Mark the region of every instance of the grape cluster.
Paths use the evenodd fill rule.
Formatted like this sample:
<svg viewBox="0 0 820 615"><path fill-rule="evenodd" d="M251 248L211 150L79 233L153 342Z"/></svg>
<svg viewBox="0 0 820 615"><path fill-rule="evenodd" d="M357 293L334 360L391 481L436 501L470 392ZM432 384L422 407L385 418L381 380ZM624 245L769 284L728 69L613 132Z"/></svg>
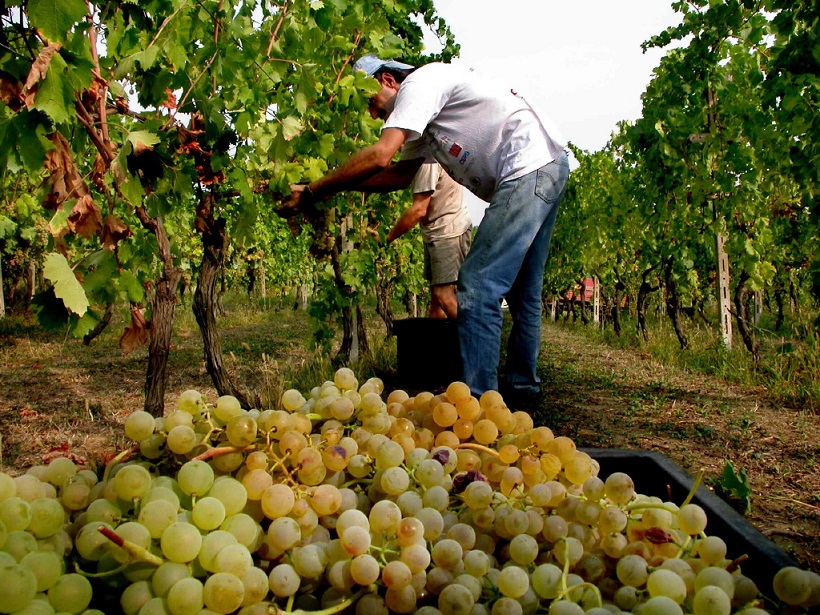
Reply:
<svg viewBox="0 0 820 615"><path fill-rule="evenodd" d="M616 472L602 481L597 462L568 439L534 423L526 412L512 412L494 390L476 398L465 384L455 381L442 394L385 392L381 381L373 377L360 385L353 371L344 367L308 393L286 390L277 409L245 411L234 397L223 396L210 406L197 391L184 391L172 412L160 419L138 410L127 417L124 433L136 443L132 459L125 452L101 478L63 458L14 478L0 473L0 586L14 589L0 600L0 613L97 613L91 605L115 612L99 598L115 596L124 615L176 615L314 613L457 615L603 615L607 613L721 615L775 613L781 608L807 609L820 604L820 575L796 568L783 568L773 579L774 596L764 601L754 582L742 573L742 558L730 560L724 540L706 534L707 518L703 508L687 501L678 505L638 494L630 476Z"/></svg>
<svg viewBox="0 0 820 615"><path fill-rule="evenodd" d="M66 559L71 553L74 541L70 535L71 518L88 507L97 484L97 476L89 470L80 470L72 460L60 456L45 466L33 466L27 473L13 478L5 473L0 473L0 613L18 613L28 615L56 613L81 613L95 615L102 613L88 608L92 599L93 589L88 577L66 569Z"/></svg>

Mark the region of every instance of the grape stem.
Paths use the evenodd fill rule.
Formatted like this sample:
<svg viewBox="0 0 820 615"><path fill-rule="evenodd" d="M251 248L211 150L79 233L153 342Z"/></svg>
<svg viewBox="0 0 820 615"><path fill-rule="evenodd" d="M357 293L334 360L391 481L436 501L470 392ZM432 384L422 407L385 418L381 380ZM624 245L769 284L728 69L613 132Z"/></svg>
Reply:
<svg viewBox="0 0 820 615"><path fill-rule="evenodd" d="M689 504L695 495L703 479L704 475L703 469L698 471L693 484L687 496L680 506L683 506Z"/></svg>
<svg viewBox="0 0 820 615"><path fill-rule="evenodd" d="M726 567L726 570L731 573L738 569L741 564L749 559L748 554L743 554L730 562Z"/></svg>
<svg viewBox="0 0 820 615"><path fill-rule="evenodd" d="M672 514L677 514L678 510L672 506L666 504L639 502L627 506L623 509L628 512L649 509L657 509L664 510Z"/></svg>
<svg viewBox="0 0 820 615"><path fill-rule="evenodd" d="M561 539L564 549L564 559L561 582L561 596L566 595L568 591L567 580L569 574L570 562L569 545L566 539Z"/></svg>
<svg viewBox="0 0 820 615"><path fill-rule="evenodd" d="M496 457L499 457L499 453L495 450L486 446L480 444L469 442L462 442L452 448L455 449L462 449L466 448L481 451Z"/></svg>
<svg viewBox="0 0 820 615"><path fill-rule="evenodd" d="M340 489L352 487L356 485L365 485L373 483L373 479L369 478L363 478L359 479L355 479L347 482L343 484L339 487Z"/></svg>
<svg viewBox="0 0 820 615"><path fill-rule="evenodd" d="M216 447L208 450L194 458L194 460L205 461L217 456L238 452L243 452L247 450L253 450L253 446L242 447L230 446L226 446L222 447Z"/></svg>
<svg viewBox="0 0 820 615"><path fill-rule="evenodd" d="M358 599L368 588L364 587L345 600L339 603L325 609L314 611L307 611L300 609L294 611L288 610L277 610L277 615L333 615L343 611L355 603ZM288 605L289 607L293 605Z"/></svg>
<svg viewBox="0 0 820 615"><path fill-rule="evenodd" d="M105 526L101 526L97 528L99 532L115 544L125 550L131 557L158 567L166 561L136 544L130 541L124 539L111 529Z"/></svg>
<svg viewBox="0 0 820 615"><path fill-rule="evenodd" d="M134 445L134 446L121 452L108 462L106 465L103 476L102 481L107 481L112 470L117 464L125 460L132 454L140 450L139 445Z"/></svg>
<svg viewBox="0 0 820 615"><path fill-rule="evenodd" d="M96 573L92 573L82 570L78 563L75 562L74 566L76 573L88 578L104 578L118 574L131 565L131 561L127 561L116 568Z"/></svg>
<svg viewBox="0 0 820 615"><path fill-rule="evenodd" d="M564 561L561 580L561 591L559 598L566 596L569 596L570 593L578 588L587 587L593 590L597 598L598 603L598 607L603 607L603 601L599 588L594 584L587 582L580 583L571 587L568 586L567 582L570 569L570 562L569 543L564 539L560 539L564 547Z"/></svg>
<svg viewBox="0 0 820 615"><path fill-rule="evenodd" d="M270 457L274 460L274 464L272 470L278 467L282 470L289 484L293 487L297 487L300 483L294 479L292 474L286 466L285 461L274 452L272 447L269 447L267 452Z"/></svg>

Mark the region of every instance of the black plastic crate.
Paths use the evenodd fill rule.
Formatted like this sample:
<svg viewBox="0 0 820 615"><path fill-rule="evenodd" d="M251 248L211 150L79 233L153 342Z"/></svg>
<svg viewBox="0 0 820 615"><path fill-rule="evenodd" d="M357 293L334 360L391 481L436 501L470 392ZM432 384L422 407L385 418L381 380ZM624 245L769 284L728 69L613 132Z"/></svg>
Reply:
<svg viewBox="0 0 820 615"><path fill-rule="evenodd" d="M768 597L773 597L772 580L776 571L785 566L797 566L797 561L766 537L705 485L701 484L691 502L699 505L705 510L708 520L705 533L721 537L727 544L727 557L734 559L746 554L750 558L741 563L741 570L757 584L759 590ZM581 449L600 463L599 477L604 479L614 472L623 472L629 475L634 482L637 493L661 498L679 505L684 501L694 484L694 478L669 458L657 452L619 449Z"/></svg>
<svg viewBox="0 0 820 615"><path fill-rule="evenodd" d="M395 321L392 328L397 338L397 375L400 385L408 388L431 389L449 385L452 381L462 380L462 364L459 346L456 320L428 318L409 318Z"/></svg>

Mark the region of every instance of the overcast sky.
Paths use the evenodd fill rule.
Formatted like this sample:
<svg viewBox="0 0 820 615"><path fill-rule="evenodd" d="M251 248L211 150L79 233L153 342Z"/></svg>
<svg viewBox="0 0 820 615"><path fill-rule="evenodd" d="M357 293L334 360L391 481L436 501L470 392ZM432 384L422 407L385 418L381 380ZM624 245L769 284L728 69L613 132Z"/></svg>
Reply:
<svg viewBox="0 0 820 615"><path fill-rule="evenodd" d="M603 148L620 120L635 120L641 116L641 97L664 52L656 49L643 53L640 44L672 25L678 25L681 16L671 8L671 0L470 0L434 0L437 11L449 24L461 48L461 55L453 63L465 63L538 95L545 101L548 112L570 142L589 152ZM484 203L472 197L470 209L475 224L482 218ZM427 41L432 50L439 49L433 36Z"/></svg>
<svg viewBox="0 0 820 615"><path fill-rule="evenodd" d="M640 44L669 26L680 23L680 15L671 8L671 0L454 0L434 0L438 12L450 25L461 48L459 62L510 78L511 83L522 83L521 87L535 89L547 101L552 118L571 142L585 150L594 151L603 148L620 120L635 120L642 114L640 97L663 53L655 49L643 54Z"/></svg>

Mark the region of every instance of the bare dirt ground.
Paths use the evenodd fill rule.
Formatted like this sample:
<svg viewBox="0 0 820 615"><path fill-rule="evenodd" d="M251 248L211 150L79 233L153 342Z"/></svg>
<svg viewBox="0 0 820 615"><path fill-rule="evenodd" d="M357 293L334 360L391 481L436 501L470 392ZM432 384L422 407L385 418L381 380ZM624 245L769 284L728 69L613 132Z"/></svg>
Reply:
<svg viewBox="0 0 820 615"><path fill-rule="evenodd" d="M797 559L800 564L820 573L820 425L817 417L799 408L784 407L769 400L764 390L744 388L716 379L666 367L637 351L616 350L587 341L578 333L558 325L545 327L541 369L544 390L537 406L531 410L537 423L549 425L557 434L570 436L582 447L658 450L693 475L703 468L707 479L719 477L727 459L747 473L753 490L750 522ZM144 350L123 357L112 340L86 347L73 340L58 339L32 331L24 335L0 337L0 469L15 474L56 455L69 454L95 468L128 445L120 427L128 413L142 407L142 389L147 361ZM270 326L261 331L236 326L222 332L226 354L239 365L257 365L250 378L264 379L266 371L276 371L275 362L302 362L312 357L293 332L273 333ZM195 332L177 333L169 367L168 406L185 389L196 388L212 400L216 398L201 359L201 342Z"/></svg>

